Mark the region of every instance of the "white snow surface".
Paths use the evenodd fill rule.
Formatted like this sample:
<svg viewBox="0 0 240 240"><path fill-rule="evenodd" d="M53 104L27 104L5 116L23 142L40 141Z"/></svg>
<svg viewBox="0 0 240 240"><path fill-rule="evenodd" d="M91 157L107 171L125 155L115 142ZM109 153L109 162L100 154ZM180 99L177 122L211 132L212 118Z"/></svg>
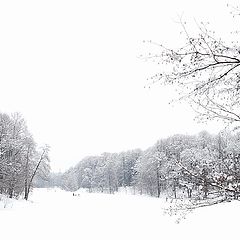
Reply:
<svg viewBox="0 0 240 240"><path fill-rule="evenodd" d="M97 193L89 193L82 191L76 192L77 196L59 189L34 189L29 201L4 199L4 197L0 196L0 233L0 239L6 240L16 239L33 240L38 239L51 240L65 239L102 240L113 240L144 239L148 240L163 239L224 239L239 238L238 230L239 226L238 218L240 215L240 202L236 201L197 209L190 213L180 223L176 223L176 218L163 213L168 204L164 199L160 199L143 196L130 195L123 192L113 195Z"/></svg>

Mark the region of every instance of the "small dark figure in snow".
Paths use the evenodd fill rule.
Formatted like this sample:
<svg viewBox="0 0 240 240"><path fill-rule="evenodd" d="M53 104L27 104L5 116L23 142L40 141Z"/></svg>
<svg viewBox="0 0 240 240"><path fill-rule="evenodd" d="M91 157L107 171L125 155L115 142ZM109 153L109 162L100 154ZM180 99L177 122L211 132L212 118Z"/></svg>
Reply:
<svg viewBox="0 0 240 240"><path fill-rule="evenodd" d="M80 196L80 194L74 193L73 192L73 196Z"/></svg>

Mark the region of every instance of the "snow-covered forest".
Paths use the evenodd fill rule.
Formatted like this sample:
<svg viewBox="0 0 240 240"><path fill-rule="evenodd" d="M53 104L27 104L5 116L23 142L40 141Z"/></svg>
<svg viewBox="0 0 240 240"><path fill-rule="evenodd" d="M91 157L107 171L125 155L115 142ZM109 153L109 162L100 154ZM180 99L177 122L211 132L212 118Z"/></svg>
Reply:
<svg viewBox="0 0 240 240"><path fill-rule="evenodd" d="M130 188L133 194L145 194L156 197L162 196L177 199L194 199L199 201L209 199L219 201L228 201L232 199L238 199L240 191L240 135L238 131L235 132L223 131L213 136L204 130L197 135L176 135L160 140L154 145L145 150L136 149L118 153L104 153L99 156L89 156L84 158L75 166L63 173L50 173L49 160L48 155L49 147L39 149L20 114L7 115L1 112L0 119L1 169L0 189L2 194L7 194L10 198L17 197L23 193L25 199L28 199L30 189L33 185L41 187L52 187L57 186L68 191L75 191L81 188L85 188L90 192L116 193L121 187Z"/></svg>
<svg viewBox="0 0 240 240"><path fill-rule="evenodd" d="M126 187L131 187L132 193L145 194L157 197L165 196L172 198L214 199L218 201L223 201L233 199L238 199L240 188L240 133L235 134L224 131L216 135L212 135L205 131L195 135L177 135L164 139L160 140L153 146L144 151L138 149L117 153L104 153L99 156L90 156L85 158L74 167L62 174L54 174L52 177L52 183L66 190L75 191L81 188L86 188L90 192L103 192L112 193L117 192L119 188Z"/></svg>
<svg viewBox="0 0 240 240"><path fill-rule="evenodd" d="M4 113L0 113L0 193L9 196L10 198L17 197L24 193L24 198L27 200L34 181L48 177L50 170L48 154L49 148L50 147L46 146L39 148L35 142L31 134L28 129L25 121L21 115L17 113L10 115Z"/></svg>

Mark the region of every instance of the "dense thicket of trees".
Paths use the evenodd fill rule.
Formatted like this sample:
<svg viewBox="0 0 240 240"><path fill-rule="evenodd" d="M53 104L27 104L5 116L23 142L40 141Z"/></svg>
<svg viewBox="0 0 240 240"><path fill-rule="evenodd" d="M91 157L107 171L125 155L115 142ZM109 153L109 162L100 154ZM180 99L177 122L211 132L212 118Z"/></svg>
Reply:
<svg viewBox="0 0 240 240"><path fill-rule="evenodd" d="M240 114L239 110L240 104L240 97L239 93L240 85L240 56L238 34L238 30L231 33L230 41L217 36L216 32L210 30L208 24L196 22L196 29L188 29L188 24L180 17L179 22L182 28L183 44L175 47L167 46L151 41L145 41L150 48L146 54L141 55L142 59L153 62L158 65L158 70L149 77L149 87L157 82L175 88L179 94L179 100L186 100L194 110L200 121L219 120L239 130ZM146 193L158 197L162 194L177 198L181 195L190 198L197 198L204 199L212 197L221 196L226 199L239 197L240 189L239 183L240 179L240 154L239 150L240 133L225 131L215 136L203 132L196 136L176 135L160 141L153 146L140 154L134 167L134 186L142 193ZM230 6L232 15L236 18L240 16L239 8Z"/></svg>
<svg viewBox="0 0 240 240"><path fill-rule="evenodd" d="M0 113L0 193L7 194L10 198L17 197L23 193L26 200L28 199L28 196L34 180L35 176L45 176L50 172L48 153L50 149L46 146L40 149L38 149L36 144L30 132L28 131L25 120L17 113L11 115Z"/></svg>
<svg viewBox="0 0 240 240"><path fill-rule="evenodd" d="M52 180L55 185L60 186L67 190L76 190L80 188L87 188L89 192L96 191L113 193L118 190L119 187L135 186L136 168L135 170L136 163L142 153L142 151L138 149L119 153L104 153L100 156L90 156L85 158L81 161L74 167L70 169L61 175L57 175L53 176Z"/></svg>
<svg viewBox="0 0 240 240"><path fill-rule="evenodd" d="M208 198L221 197L225 199L238 198L240 191L240 133L232 134L226 131L222 132L217 135L212 135L204 131L196 135L177 135L164 139L159 140L155 145L144 151L138 150L140 149L118 153L104 153L99 156L94 156L86 157L75 166L61 175L55 175L55 184L67 190L74 191L80 188L86 188L91 192L95 191L113 193L118 191L119 187L132 187L133 190L143 194L147 194L158 197L162 195L173 198L193 198L204 199Z"/></svg>

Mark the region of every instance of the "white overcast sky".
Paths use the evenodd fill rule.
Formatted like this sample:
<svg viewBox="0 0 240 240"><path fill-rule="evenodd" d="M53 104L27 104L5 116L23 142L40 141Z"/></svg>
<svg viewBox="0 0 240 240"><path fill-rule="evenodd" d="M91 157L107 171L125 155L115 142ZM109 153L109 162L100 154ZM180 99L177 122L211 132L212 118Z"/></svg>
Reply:
<svg viewBox="0 0 240 240"><path fill-rule="evenodd" d="M14 1L10 0L6 1L1 0L0 8L0 111L9 113L17 111L22 113L28 124L29 128L38 143L48 143L51 147L51 155L52 167L53 171L64 170L80 161L84 156L98 154L105 152L116 152L136 148L144 149L155 143L159 138L164 137L177 133L195 133L203 129L207 129L211 132L217 131L218 127L215 123L206 125L198 124L193 121L194 113L186 106L181 105L171 106L167 103L172 99L172 92L157 85L150 90L144 88L147 77L153 73L153 68L150 63L145 63L136 57L147 49L141 41L150 39L171 46L177 45L180 41L179 31L181 27L176 22L182 13L188 21L194 21L209 20L216 29L223 32L227 30L230 17L226 4L233 1L190 1L170 0L166 1L96 0L80 1L66 0Z"/></svg>

